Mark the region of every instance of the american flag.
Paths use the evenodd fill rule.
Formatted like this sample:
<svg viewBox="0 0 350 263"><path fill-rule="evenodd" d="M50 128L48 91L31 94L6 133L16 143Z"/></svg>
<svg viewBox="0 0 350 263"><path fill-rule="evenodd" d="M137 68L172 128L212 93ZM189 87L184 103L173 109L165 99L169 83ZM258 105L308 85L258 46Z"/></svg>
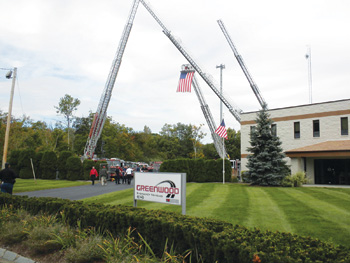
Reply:
<svg viewBox="0 0 350 263"><path fill-rule="evenodd" d="M177 92L191 92L191 86L194 73L194 71L190 72L189 72L182 71L180 75L179 86L178 84Z"/></svg>
<svg viewBox="0 0 350 263"><path fill-rule="evenodd" d="M221 137L226 139L227 141L228 139L227 132L225 126L224 119L223 119L220 125L215 131L215 133L216 133Z"/></svg>

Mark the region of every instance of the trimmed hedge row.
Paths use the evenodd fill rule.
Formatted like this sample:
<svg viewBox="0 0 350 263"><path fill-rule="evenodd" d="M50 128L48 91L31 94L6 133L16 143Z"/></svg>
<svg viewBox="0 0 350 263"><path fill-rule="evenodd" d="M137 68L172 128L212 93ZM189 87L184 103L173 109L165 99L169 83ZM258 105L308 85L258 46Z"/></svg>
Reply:
<svg viewBox="0 0 350 263"><path fill-rule="evenodd" d="M168 160L163 162L160 168L160 172L169 172L186 173L187 177L187 182L218 182L223 180L223 160L221 159L214 160L198 159L175 159L173 160ZM228 159L225 159L225 181L231 181L232 177L232 170L230 162Z"/></svg>
<svg viewBox="0 0 350 263"><path fill-rule="evenodd" d="M60 153L58 159L55 152L51 151L37 153L32 150L15 150L11 152L9 159L10 166L20 178L24 179L33 178L33 172L31 162L30 160L32 160L36 178L49 179L56 179L56 174L58 170L58 179L77 180L89 180L90 178L89 174L93 165L98 170L101 163L106 161L95 161L87 159L82 163L80 158L69 151L64 151Z"/></svg>
<svg viewBox="0 0 350 263"><path fill-rule="evenodd" d="M122 235L130 227L135 228L159 256L167 243L174 246L176 253L183 253L188 250L192 250L194 255L200 255L200 257L192 256L192 263L200 258L205 262L224 262L251 263L257 254L261 262L278 263L306 262L304 263L319 262L333 263L337 262L350 263L350 257L349 247L337 246L308 237L303 237L287 233L254 230L217 220L204 218L197 218L160 210L151 210L122 206L108 206L97 204L87 205L82 202L53 198L29 198L25 196L13 196L6 194L0 194L0 206L12 204L16 208L21 207L34 214L40 211L54 214L60 212L59 216L65 216L66 222L73 226L79 221L82 227L92 226L102 231L109 231L115 236Z"/></svg>

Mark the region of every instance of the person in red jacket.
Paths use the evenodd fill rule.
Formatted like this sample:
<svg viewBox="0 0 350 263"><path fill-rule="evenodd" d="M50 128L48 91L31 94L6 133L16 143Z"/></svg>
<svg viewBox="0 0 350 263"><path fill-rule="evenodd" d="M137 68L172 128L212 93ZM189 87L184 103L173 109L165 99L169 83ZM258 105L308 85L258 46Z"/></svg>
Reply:
<svg viewBox="0 0 350 263"><path fill-rule="evenodd" d="M98 177L98 173L94 166L93 166L90 172L90 176L92 183L93 186L94 184L94 182L97 177Z"/></svg>

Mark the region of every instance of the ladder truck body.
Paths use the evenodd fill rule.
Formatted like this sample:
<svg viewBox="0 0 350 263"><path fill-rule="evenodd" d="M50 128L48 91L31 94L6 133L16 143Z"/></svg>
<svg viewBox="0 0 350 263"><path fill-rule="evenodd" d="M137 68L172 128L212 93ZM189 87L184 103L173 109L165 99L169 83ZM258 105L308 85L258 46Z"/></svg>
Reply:
<svg viewBox="0 0 350 263"><path fill-rule="evenodd" d="M234 54L249 83L251 87L261 106L262 107L267 106L267 105L260 92L257 85L255 83L244 62L242 57L238 52L229 34L228 33L222 20L217 21L222 31L232 50Z"/></svg>
<svg viewBox="0 0 350 263"><path fill-rule="evenodd" d="M117 76L121 63L125 48L132 28L134 18L139 4L139 0L134 0L128 19L123 31L121 39L108 76L97 110L94 116L93 122L91 127L89 135L84 151L84 158L92 158L96 147L97 142L100 137L107 115L107 109L109 104L113 89Z"/></svg>
<svg viewBox="0 0 350 263"><path fill-rule="evenodd" d="M214 145L218 154L221 158L226 158L226 150L223 144L220 136L216 133L215 134L216 125L212 115L210 109L205 100L195 75L193 75L192 84L199 101L203 114L206 120L211 133L212 138L214 142ZM195 71L193 67L188 64L184 64L186 65L182 65L182 68L181 73L184 72L193 72Z"/></svg>
<svg viewBox="0 0 350 263"><path fill-rule="evenodd" d="M238 122L240 123L241 119L240 115L241 115L242 110L241 110L231 102L228 101L220 92L208 76L191 57L182 46L175 38L153 11L150 7L144 0L140 0L140 1L162 28L164 33L180 52L187 60L195 70L202 78L219 98L228 109Z"/></svg>

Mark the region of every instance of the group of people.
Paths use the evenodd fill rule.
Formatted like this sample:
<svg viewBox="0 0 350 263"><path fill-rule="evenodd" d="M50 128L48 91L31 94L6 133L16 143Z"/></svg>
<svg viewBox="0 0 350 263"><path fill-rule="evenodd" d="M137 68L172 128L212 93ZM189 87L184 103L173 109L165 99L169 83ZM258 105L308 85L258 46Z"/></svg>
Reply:
<svg viewBox="0 0 350 263"><path fill-rule="evenodd" d="M129 184L131 183L132 175L134 171L131 167L125 166L123 168L119 166L117 166L115 171L115 175L110 178L114 179L116 184ZM107 183L107 177L108 175L107 170L105 166L104 165L100 171L101 181L101 185L106 185ZM92 186L93 185L95 184L95 180L98 179L99 175L95 167L93 166L90 172L90 178L92 182Z"/></svg>

